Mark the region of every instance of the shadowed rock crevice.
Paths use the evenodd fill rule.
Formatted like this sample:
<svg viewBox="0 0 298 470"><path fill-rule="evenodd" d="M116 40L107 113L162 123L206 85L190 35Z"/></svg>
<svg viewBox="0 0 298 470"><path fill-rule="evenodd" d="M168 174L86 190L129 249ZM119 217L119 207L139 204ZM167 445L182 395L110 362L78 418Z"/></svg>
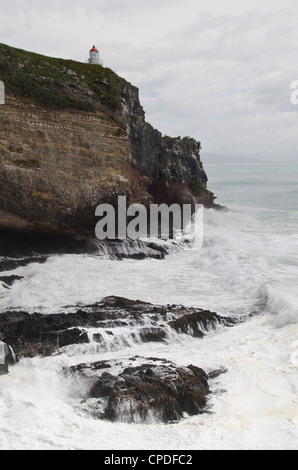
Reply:
<svg viewBox="0 0 298 470"><path fill-rule="evenodd" d="M190 243L187 241L170 240L165 243L159 241L153 242L149 240L110 240L100 241L94 237L78 236L53 233L38 233L33 231L5 229L0 229L0 272L14 269L20 266L25 266L32 262L36 262L40 263L45 262L50 255L77 254L91 254L103 259L118 260L129 259L142 260L148 258L163 260L170 252L177 252L182 250Z"/></svg>

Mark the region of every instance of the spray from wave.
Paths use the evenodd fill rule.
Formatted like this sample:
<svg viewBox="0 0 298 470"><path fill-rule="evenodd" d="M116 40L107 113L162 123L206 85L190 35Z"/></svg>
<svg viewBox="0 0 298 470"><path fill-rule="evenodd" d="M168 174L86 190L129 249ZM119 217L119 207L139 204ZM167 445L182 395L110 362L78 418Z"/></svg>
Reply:
<svg viewBox="0 0 298 470"><path fill-rule="evenodd" d="M296 289L296 285L292 282L271 281L271 282L265 284L260 290L260 296L265 302L267 311L273 315L273 323L276 327L281 328L287 325L298 323L298 294Z"/></svg>

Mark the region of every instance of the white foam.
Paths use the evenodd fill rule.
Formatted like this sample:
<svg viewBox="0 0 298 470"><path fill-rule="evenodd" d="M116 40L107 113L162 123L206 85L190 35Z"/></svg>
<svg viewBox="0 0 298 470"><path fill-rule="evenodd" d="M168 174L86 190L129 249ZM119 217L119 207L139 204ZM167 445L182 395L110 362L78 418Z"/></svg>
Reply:
<svg viewBox="0 0 298 470"><path fill-rule="evenodd" d="M298 323L298 291L295 283L288 281L287 283L279 281L271 281L261 288L261 294L266 300L267 306L269 310L274 317L273 322L276 327L283 327L286 325L294 323Z"/></svg>
<svg viewBox="0 0 298 470"><path fill-rule="evenodd" d="M298 241L296 233L279 232L274 224L265 226L246 214L205 211L204 246L200 251L195 247L179 253L174 253L162 261L150 259L139 261L127 260L120 262L82 255L53 256L44 264L32 264L12 272L23 277L9 289L1 289L0 308L48 312L67 311L67 306L91 304L108 295L116 295L164 304L174 303L211 309L220 314L246 316L252 312L259 314L234 328L209 333L203 341L182 337L178 343L176 335L164 343L141 344L137 339L125 338L125 331L118 330L117 347L105 336L105 346L97 349L95 344L74 346L71 351L51 358L23 361L12 368L9 376L0 378L0 448L129 449L254 449L297 449L297 404L298 331L297 312L297 265ZM211 382L213 394L210 398L213 413L186 419L179 424L167 426L154 424L148 426L106 423L92 419L82 410L78 412L79 394L70 395L68 384L58 372L62 367L88 361L123 358L128 358L135 355L163 357L183 365L192 363L209 371L225 365L229 371Z"/></svg>

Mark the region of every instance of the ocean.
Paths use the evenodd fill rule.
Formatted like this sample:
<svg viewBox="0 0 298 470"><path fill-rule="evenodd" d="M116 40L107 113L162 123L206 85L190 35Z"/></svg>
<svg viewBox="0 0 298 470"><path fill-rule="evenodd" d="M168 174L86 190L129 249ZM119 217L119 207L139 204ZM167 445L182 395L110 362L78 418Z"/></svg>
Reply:
<svg viewBox="0 0 298 470"><path fill-rule="evenodd" d="M29 312L56 313L65 311L65 307L92 304L107 296L113 295L160 304L179 304L207 309L224 316L232 316L243 320L232 328L222 328L208 332L203 339L182 335L174 335L161 343L141 343L136 336L129 336L127 329L119 327L111 340L100 347L89 344L69 347L61 354L45 358L23 359L10 369L10 375L0 376L0 449L29 449L180 450L272 450L290 450L298 448L298 193L298 165L248 164L237 165L204 164L209 180L208 188L216 194L218 202L230 211L204 210L204 243L172 252L163 260L150 259L117 261L93 255L51 255L44 264L33 263L2 274L23 276L8 289L0 282L0 311L21 310ZM78 363L115 359L128 360L131 356L164 358L183 366L192 364L208 371L223 368L227 371L211 381L208 413L183 418L179 423L165 424L154 422L147 424L112 423L90 417L80 405L80 393L70 389L61 369Z"/></svg>

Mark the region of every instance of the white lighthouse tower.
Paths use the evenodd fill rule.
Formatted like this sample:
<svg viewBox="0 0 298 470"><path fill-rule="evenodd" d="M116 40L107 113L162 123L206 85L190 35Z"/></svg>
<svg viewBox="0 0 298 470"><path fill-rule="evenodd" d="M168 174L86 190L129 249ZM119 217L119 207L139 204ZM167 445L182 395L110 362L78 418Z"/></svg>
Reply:
<svg viewBox="0 0 298 470"><path fill-rule="evenodd" d="M89 61L88 59L89 64L94 64L101 65L102 67L103 63L102 61L99 57L99 52L97 48L96 48L94 44L93 46L89 53Z"/></svg>

